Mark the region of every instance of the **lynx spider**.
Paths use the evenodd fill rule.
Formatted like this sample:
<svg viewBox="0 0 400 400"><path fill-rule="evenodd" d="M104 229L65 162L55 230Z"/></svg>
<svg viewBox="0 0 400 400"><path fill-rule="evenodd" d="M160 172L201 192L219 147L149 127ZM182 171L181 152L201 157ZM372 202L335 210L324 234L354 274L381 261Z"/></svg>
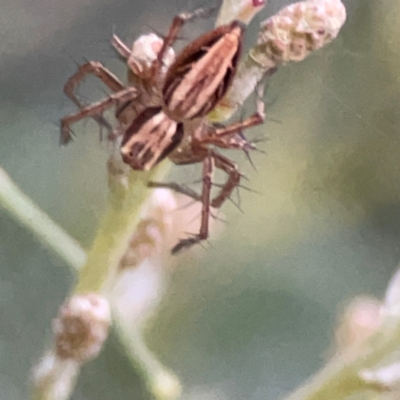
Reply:
<svg viewBox="0 0 400 400"><path fill-rule="evenodd" d="M184 13L175 17L167 35L164 39L157 56L150 66L139 73L132 66L131 60L132 52L117 36L113 34L112 44L121 56L127 60L129 79L130 83L134 82L137 87L127 87L113 74L100 63L91 61L79 67L78 71L68 80L64 88L64 92L80 109L77 113L64 117L61 121L61 143L65 145L70 139L70 125L85 118L90 117L96 120L100 125L110 129L110 124L103 118L102 113L112 107L116 107L116 117L120 126L110 136L111 141L122 135L126 141L128 129L135 121L138 116L154 107L160 107L161 102L160 87L165 76L163 69L163 64L168 53L184 23L204 13L204 9L190 13ZM165 187L184 194L202 203L201 222L199 233L188 238L180 240L170 251L174 254L181 250L207 239L209 235L209 219L211 215L210 208L220 208L240 183L241 175L235 163L215 150L211 146L226 149L240 149L246 152L255 148L254 143L248 142L242 134L242 130L264 123L264 105L261 99L261 90L257 97L257 111L252 115L244 120L225 126L221 124L212 124L202 115L198 118L182 120L183 135L176 147L162 157L168 156L172 162L178 165L202 163L202 190L199 194L185 186L174 183L162 183L150 182L148 187ZM89 74L96 76L113 92L109 97L89 105L83 105L75 94L78 84ZM212 176L215 169L220 169L228 175L226 182L221 186L217 194L212 198Z"/></svg>

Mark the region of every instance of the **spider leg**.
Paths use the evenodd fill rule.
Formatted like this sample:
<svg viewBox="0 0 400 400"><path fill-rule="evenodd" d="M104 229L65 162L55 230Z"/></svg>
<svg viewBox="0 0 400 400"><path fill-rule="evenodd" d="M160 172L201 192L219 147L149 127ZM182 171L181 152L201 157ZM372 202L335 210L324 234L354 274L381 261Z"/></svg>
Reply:
<svg viewBox="0 0 400 400"><path fill-rule="evenodd" d="M243 130L262 124L265 119L264 104L261 98L257 98L257 109L254 114L244 120L236 122L226 126L221 124L214 124L203 130L199 137L195 139L203 146L209 144L225 149L239 149L245 151L247 158L250 150L256 150L256 143L259 141L248 141L244 135Z"/></svg>
<svg viewBox="0 0 400 400"><path fill-rule="evenodd" d="M76 113L65 117L61 119L61 135L60 140L61 144L66 144L70 141L71 137L70 130L70 125L81 120L85 118L90 117L94 118L100 114L104 111L114 106L127 101L131 100L137 96L137 92L135 88L130 87L130 88L125 89L111 95L107 98L82 108Z"/></svg>
<svg viewBox="0 0 400 400"><path fill-rule="evenodd" d="M263 123L264 119L263 104L258 104L258 109L256 113L243 121L223 127L217 128L209 132L208 137L204 137L204 142L209 143L221 148L240 149L244 151L248 155L249 150L255 150L255 145L251 142L247 141L241 130ZM236 165L228 158L216 152L212 152L216 168L223 170L228 176L227 180L221 187L220 192L211 200L211 207L218 208L228 199L230 199L232 193L235 188L240 186L240 182L241 178L245 178L238 170Z"/></svg>
<svg viewBox="0 0 400 400"><path fill-rule="evenodd" d="M212 208L220 208L225 201L229 199L234 189L239 186L241 177L241 175L236 165L231 160L224 156L216 152L212 152L211 155L213 157L215 168L223 170L228 176L228 178L222 186L216 196L212 199L210 204Z"/></svg>
<svg viewBox="0 0 400 400"><path fill-rule="evenodd" d="M100 79L104 84L110 88L114 93L125 89L124 84L113 74L100 63L91 61L78 67L78 71L68 80L64 87L64 92L72 101L76 105L81 109L85 107L78 98L76 94L77 87L82 80L88 75L93 75ZM112 131L110 124L100 115L93 115L92 118L95 119L98 124L105 127L110 131Z"/></svg>
<svg viewBox="0 0 400 400"><path fill-rule="evenodd" d="M64 87L64 92L79 108L83 108L84 106L77 97L75 93L78 85L87 75L93 75L100 79L100 80L114 92L118 92L126 88L125 87L124 84L113 74L100 63L91 61L79 66L78 70L67 82Z"/></svg>
<svg viewBox="0 0 400 400"><path fill-rule="evenodd" d="M213 131L213 136L220 138L234 134L239 133L243 130L259 125L263 123L265 119L264 105L263 100L257 99L257 109L255 113L242 121L237 122L220 128L216 128L214 132Z"/></svg>
<svg viewBox="0 0 400 400"><path fill-rule="evenodd" d="M116 34L113 34L111 42L112 45L122 58L127 59L129 58L131 54L131 50L126 45Z"/></svg>
<svg viewBox="0 0 400 400"><path fill-rule="evenodd" d="M203 185L201 197L202 206L201 217L201 223L199 233L189 238L180 240L172 249L170 253L175 254L182 250L207 239L209 235L209 221L211 214L210 208L219 208L231 195L234 189L239 185L241 176L235 164L227 158L213 151L209 151L209 154L203 159L203 170L202 175ZM216 197L211 200L212 178L214 167L222 170L228 174L228 178L226 182L222 187Z"/></svg>
<svg viewBox="0 0 400 400"><path fill-rule="evenodd" d="M167 34L164 39L163 44L158 54L157 59L153 62L152 69L152 75L156 80L159 75L160 70L163 64L163 59L169 47L171 47L178 38L179 33L185 23L199 17L205 17L214 11L215 7L211 8L200 8L192 12L184 12L174 17L174 18Z"/></svg>
<svg viewBox="0 0 400 400"><path fill-rule="evenodd" d="M201 217L201 222L200 229L198 234L188 238L180 240L172 249L170 253L175 254L182 250L190 247L195 244L207 239L209 235L210 202L212 185L212 175L214 167L214 158L211 153L204 158L203 163L203 168L202 175L203 185L201 197L202 206Z"/></svg>

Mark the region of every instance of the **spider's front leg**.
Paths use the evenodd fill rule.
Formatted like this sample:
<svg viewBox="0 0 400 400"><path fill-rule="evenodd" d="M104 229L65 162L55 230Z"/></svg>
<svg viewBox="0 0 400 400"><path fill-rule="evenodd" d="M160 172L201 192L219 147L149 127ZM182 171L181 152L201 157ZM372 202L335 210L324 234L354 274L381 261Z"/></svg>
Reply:
<svg viewBox="0 0 400 400"><path fill-rule="evenodd" d="M265 119L265 106L263 100L263 89L258 89L256 95L256 112L252 115L244 120L239 122L233 123L227 126L223 126L215 129L209 133L208 138L203 139L207 142L214 144L219 147L226 148L226 141L224 141L224 138L235 137L232 135L239 133L244 130L255 126L263 124ZM233 145L230 147L231 148L238 148Z"/></svg>
<svg viewBox="0 0 400 400"><path fill-rule="evenodd" d="M131 51L125 43L115 34L113 34L111 42L112 45L122 58L126 59L127 61L131 55Z"/></svg>
<svg viewBox="0 0 400 400"><path fill-rule="evenodd" d="M79 66L78 70L67 82L64 87L64 92L69 99L82 110L83 110L90 106L82 104L77 95L77 88L81 81L88 75L93 75L100 79L104 84L114 92L119 92L125 89L124 84L113 74L100 63L91 61ZM91 116L100 126L104 126L111 132L112 128L108 122L99 114L92 114ZM69 128L64 128L66 118L62 119L61 143L66 144L70 139ZM84 118L90 115L86 115ZM71 123L76 121L72 121Z"/></svg>
<svg viewBox="0 0 400 400"><path fill-rule="evenodd" d="M79 100L75 93L80 82L88 75L93 75L100 79L102 82L114 92L118 92L126 88L125 87L124 84L113 74L99 62L90 61L78 67L78 71L72 76L68 80L64 87L64 92L79 108L83 108L84 106Z"/></svg>
<svg viewBox="0 0 400 400"><path fill-rule="evenodd" d="M137 95L137 90L132 87L125 89L111 95L107 98L88 106L82 108L76 113L65 117L61 119L61 136L60 140L61 144L67 144L71 139L71 134L70 125L83 119L89 117L94 118L99 117L100 114L113 106L117 106L124 103L133 100Z"/></svg>
<svg viewBox="0 0 400 400"><path fill-rule="evenodd" d="M215 9L215 7L211 8L200 8L192 12L184 12L174 17L173 21L167 34L164 39L163 44L158 54L157 58L154 62L152 66L152 76L156 79L159 75L161 67L162 68L164 56L168 50L174 43L177 39L180 31L185 23L199 17L205 17L212 13Z"/></svg>

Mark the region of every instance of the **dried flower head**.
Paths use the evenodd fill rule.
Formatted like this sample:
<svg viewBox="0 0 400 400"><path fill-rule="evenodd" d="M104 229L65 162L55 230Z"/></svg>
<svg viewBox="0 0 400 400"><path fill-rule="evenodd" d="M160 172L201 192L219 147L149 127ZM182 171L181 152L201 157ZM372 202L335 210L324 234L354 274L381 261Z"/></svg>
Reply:
<svg viewBox="0 0 400 400"><path fill-rule="evenodd" d="M163 39L154 33L150 33L139 37L133 44L131 53L127 61L129 67L135 75L145 80L150 78L152 64L157 58L163 44ZM173 62L175 58L175 51L169 46L163 58L163 63L160 71L163 76L168 68Z"/></svg>
<svg viewBox="0 0 400 400"><path fill-rule="evenodd" d="M111 315L108 301L103 297L94 293L74 295L66 301L61 308L58 316L53 322L53 331L55 335L55 352L58 358L63 359L72 359L81 363L85 362L97 356L101 349L104 342L108 335L108 330L111 319Z"/></svg>
<svg viewBox="0 0 400 400"><path fill-rule="evenodd" d="M261 28L256 47L252 50L252 57L259 63L268 68L282 64L291 61L300 61L307 57L311 52L319 49L330 42L336 37L346 18L346 11L344 6L340 0L310 0L292 4L284 8L279 12L262 23Z"/></svg>
<svg viewBox="0 0 400 400"><path fill-rule="evenodd" d="M256 45L251 49L246 57L241 61L234 81L227 94L209 116L209 120L221 122L230 118L253 92L255 87L265 78L272 75L278 68L285 63L292 61L298 62L308 56L311 52L320 48L332 41L338 34L346 18L346 9L340 0L308 0L287 6L261 24L261 28Z"/></svg>

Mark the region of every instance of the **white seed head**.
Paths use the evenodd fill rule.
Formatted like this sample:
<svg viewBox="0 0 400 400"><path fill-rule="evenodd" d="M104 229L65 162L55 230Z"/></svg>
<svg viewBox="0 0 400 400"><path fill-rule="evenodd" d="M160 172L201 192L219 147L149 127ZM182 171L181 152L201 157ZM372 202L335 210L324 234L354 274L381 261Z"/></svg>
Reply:
<svg viewBox="0 0 400 400"><path fill-rule="evenodd" d="M163 44L163 39L153 33L141 36L133 43L132 52L128 60L128 65L137 76L143 79L149 78L151 73L150 70L152 64L156 59L159 52ZM170 46L163 57L161 72L163 75L175 59L175 52Z"/></svg>
<svg viewBox="0 0 400 400"><path fill-rule="evenodd" d="M269 68L274 65L278 66L284 63L292 61L300 61L307 57L310 53L324 46L332 41L338 34L346 18L346 11L344 6L340 0L309 0L292 4L284 8L261 24L261 30L258 37L257 46L252 50L251 54L254 59L261 64Z"/></svg>
<svg viewBox="0 0 400 400"><path fill-rule="evenodd" d="M85 362L97 356L100 351L107 336L111 318L111 314L108 301L103 297L94 293L74 295L66 301L59 311L59 315L53 322L53 330L55 337L55 353L59 359L72 359L81 363Z"/></svg>

